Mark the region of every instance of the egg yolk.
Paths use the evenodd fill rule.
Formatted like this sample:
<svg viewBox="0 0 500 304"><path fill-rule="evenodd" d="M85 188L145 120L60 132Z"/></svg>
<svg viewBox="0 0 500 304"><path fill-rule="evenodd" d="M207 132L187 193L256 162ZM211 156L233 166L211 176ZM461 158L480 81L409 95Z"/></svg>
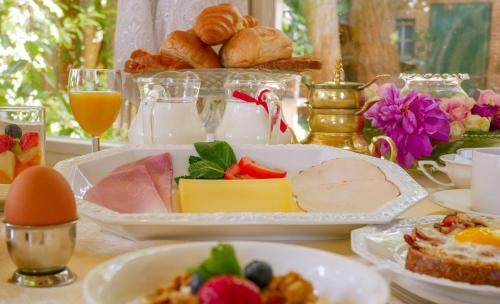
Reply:
<svg viewBox="0 0 500 304"><path fill-rule="evenodd" d="M498 229L493 230L488 228L482 227L476 227L474 228L469 228L462 231L456 234L455 240L459 242L466 242L483 245L490 245L500 247L500 230Z"/></svg>

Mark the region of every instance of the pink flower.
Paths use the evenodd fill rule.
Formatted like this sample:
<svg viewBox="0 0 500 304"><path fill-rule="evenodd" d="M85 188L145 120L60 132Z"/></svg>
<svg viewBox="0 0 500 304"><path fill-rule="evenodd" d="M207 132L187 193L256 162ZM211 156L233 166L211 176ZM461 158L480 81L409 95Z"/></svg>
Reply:
<svg viewBox="0 0 500 304"><path fill-rule="evenodd" d="M472 98L462 95L456 95L450 98L443 98L439 106L441 110L447 114L448 118L452 121L461 121L467 118L468 115L476 102Z"/></svg>
<svg viewBox="0 0 500 304"><path fill-rule="evenodd" d="M480 93L477 104L479 105L483 105L500 106L500 95L495 93L493 90L479 90Z"/></svg>
<svg viewBox="0 0 500 304"><path fill-rule="evenodd" d="M378 97L382 97L384 90L388 88L393 84L389 83L385 83L379 86L377 83L373 83L364 90L364 93L366 100L371 100Z"/></svg>
<svg viewBox="0 0 500 304"><path fill-rule="evenodd" d="M408 168L412 166L414 162L424 156L430 156L433 150L432 141L448 141L450 134L450 123L447 116L439 107L440 100L427 95L420 95L414 90L403 98L396 86L392 85L384 90L382 95L383 99L370 108L365 114L365 117L372 120L373 125L382 129L383 133L392 138L398 149L398 161L401 166ZM382 145L382 153L387 152L387 145Z"/></svg>

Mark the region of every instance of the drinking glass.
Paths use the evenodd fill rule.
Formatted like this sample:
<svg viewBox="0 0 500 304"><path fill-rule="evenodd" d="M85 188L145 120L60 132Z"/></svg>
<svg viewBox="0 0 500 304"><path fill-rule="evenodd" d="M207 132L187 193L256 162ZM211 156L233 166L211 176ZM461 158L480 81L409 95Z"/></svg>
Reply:
<svg viewBox="0 0 500 304"><path fill-rule="evenodd" d="M99 138L106 130L110 128L118 115L122 102L122 79L120 70L100 69L71 69L69 73L68 88L71 109L76 121L78 122L82 129L92 136L92 152L100 151L100 142Z"/></svg>
<svg viewBox="0 0 500 304"><path fill-rule="evenodd" d="M10 184L21 172L30 167L43 164L45 163L45 111L43 107L39 106L0 106L0 138L2 149L0 156L0 184ZM0 192L4 191L0 186Z"/></svg>

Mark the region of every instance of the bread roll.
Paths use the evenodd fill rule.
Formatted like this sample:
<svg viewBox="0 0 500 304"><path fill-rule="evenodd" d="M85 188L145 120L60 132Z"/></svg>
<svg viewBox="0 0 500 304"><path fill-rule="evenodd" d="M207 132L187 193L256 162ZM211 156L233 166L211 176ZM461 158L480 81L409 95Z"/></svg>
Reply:
<svg viewBox="0 0 500 304"><path fill-rule="evenodd" d="M214 45L219 44L227 40L235 33L245 27L245 20L236 7L228 3L222 4L206 8L197 16L193 29L197 36L205 43L209 45Z"/></svg>
<svg viewBox="0 0 500 304"><path fill-rule="evenodd" d="M223 47L221 51L221 58L224 66L230 68L245 68L254 66L275 60L292 58L292 41L281 31L273 28L265 27L255 27L253 28L246 28L236 33Z"/></svg>
<svg viewBox="0 0 500 304"><path fill-rule="evenodd" d="M212 48L204 43L191 31L174 31L167 36L161 45L160 52L163 55L173 56L179 58L195 68L219 68L221 65L219 58Z"/></svg>

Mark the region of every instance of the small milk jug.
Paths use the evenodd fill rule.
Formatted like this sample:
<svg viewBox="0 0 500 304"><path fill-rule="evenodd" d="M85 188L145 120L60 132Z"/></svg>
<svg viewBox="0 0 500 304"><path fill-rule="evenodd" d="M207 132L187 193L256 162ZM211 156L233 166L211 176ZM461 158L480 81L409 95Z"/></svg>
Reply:
<svg viewBox="0 0 500 304"><path fill-rule="evenodd" d="M200 88L201 82L197 76L191 72L184 72L169 71L159 73L149 78L138 78L136 81L139 87L141 97L141 101L136 118L132 123L129 132L129 142L135 144L190 144L205 140L205 132L196 107L196 103Z"/></svg>

